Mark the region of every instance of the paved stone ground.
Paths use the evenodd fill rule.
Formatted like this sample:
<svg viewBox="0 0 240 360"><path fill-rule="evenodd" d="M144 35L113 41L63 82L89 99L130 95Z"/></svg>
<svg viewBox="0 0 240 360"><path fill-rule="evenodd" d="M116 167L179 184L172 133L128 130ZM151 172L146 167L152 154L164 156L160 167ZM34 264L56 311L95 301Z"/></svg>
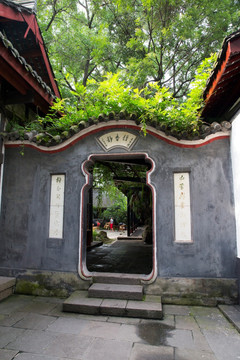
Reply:
<svg viewBox="0 0 240 360"><path fill-rule="evenodd" d="M89 271L111 272L114 273L143 274L147 274L151 273L152 269L152 245L144 244L143 241L137 240L120 240L115 242L110 245L104 245L93 249L87 253L87 267Z"/></svg>
<svg viewBox="0 0 240 360"><path fill-rule="evenodd" d="M65 360L171 360L235 360L240 359L240 335L217 308L192 307L168 305L164 306L165 317L163 321L126 318L92 316L67 313L63 313L61 309L63 300L55 298L47 298L19 295L14 295L0 303L0 360Z"/></svg>

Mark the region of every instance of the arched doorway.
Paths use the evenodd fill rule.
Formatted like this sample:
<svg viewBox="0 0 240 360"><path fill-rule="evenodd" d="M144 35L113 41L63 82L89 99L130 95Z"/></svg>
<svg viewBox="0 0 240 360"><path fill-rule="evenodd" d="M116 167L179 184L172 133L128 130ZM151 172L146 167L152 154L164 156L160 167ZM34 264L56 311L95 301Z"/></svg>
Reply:
<svg viewBox="0 0 240 360"><path fill-rule="evenodd" d="M153 279L156 275L156 251L155 228L155 190L150 180L150 175L154 169L154 162L144 153L120 154L91 155L84 163L82 167L83 172L86 178L86 183L82 189L81 194L80 240L80 251L79 272L81 277L88 278L103 273L119 273L130 274L146 280ZM96 177L104 171L111 180L118 192L122 193L126 200L126 224L125 239L119 237L112 245L94 249L94 251L87 251L90 247L93 236L92 228L93 222L93 187L100 184ZM107 219L105 215L107 213L109 218L111 212L105 210L102 214L102 218L98 218L97 221L103 221L101 225L104 226ZM116 218L115 229L119 230L119 222ZM133 236L136 233L142 236ZM106 195L107 191L104 189Z"/></svg>

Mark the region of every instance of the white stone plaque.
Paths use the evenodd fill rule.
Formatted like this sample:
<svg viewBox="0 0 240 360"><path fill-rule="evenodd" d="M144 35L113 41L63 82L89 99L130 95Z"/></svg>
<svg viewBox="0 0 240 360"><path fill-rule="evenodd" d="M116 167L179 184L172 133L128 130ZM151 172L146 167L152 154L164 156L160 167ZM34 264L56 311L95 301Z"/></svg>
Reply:
<svg viewBox="0 0 240 360"><path fill-rule="evenodd" d="M192 242L191 235L191 219L190 196L189 173L185 172L186 173L174 173L174 189L175 211L175 242Z"/></svg>
<svg viewBox="0 0 240 360"><path fill-rule="evenodd" d="M51 190L50 211L49 234L50 239L51 238L62 238L63 236L63 223L64 201L64 197L65 179L65 175L61 174L58 175L52 175L51 178Z"/></svg>
<svg viewBox="0 0 240 360"><path fill-rule="evenodd" d="M107 151L111 150L112 148L121 147L127 149L131 149L135 143L137 139L137 136L128 131L124 131L120 130L122 131L112 131L104 134L97 139L101 146Z"/></svg>

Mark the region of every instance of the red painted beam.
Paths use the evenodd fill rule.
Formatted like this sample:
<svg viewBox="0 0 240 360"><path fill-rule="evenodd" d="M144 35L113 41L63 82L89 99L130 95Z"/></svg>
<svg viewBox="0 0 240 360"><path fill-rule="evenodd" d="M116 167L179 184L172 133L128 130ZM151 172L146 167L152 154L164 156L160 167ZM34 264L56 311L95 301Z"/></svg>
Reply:
<svg viewBox="0 0 240 360"><path fill-rule="evenodd" d="M19 21L23 22L24 20L20 12L11 7L7 6L6 4L0 3L0 17L6 18L12 20ZM32 14L26 14L29 16Z"/></svg>
<svg viewBox="0 0 240 360"><path fill-rule="evenodd" d="M12 69L0 56L0 74L2 78L3 78L15 88L20 94L25 95L26 95L28 87L24 80L23 82L19 76L18 77L14 69Z"/></svg>

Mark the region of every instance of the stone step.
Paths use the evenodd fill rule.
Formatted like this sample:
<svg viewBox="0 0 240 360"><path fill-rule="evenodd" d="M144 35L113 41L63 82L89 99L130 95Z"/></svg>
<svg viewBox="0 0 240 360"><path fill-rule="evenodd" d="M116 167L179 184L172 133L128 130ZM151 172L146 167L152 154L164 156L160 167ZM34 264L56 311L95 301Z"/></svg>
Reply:
<svg viewBox="0 0 240 360"><path fill-rule="evenodd" d="M126 274L114 274L110 273L112 274L96 275L93 278L93 282L96 283L115 284L135 285L140 285L141 283L141 279L137 276Z"/></svg>
<svg viewBox="0 0 240 360"><path fill-rule="evenodd" d="M218 307L223 314L233 325L237 330L240 334L240 305L218 305Z"/></svg>
<svg viewBox="0 0 240 360"><path fill-rule="evenodd" d="M90 298L83 296L83 292L79 291L75 291L69 298L64 301L63 306L63 311L70 312L93 315L97 315L129 317L133 317L149 319L162 319L163 315L162 310L162 306L161 302L143 301L139 301L116 299Z"/></svg>
<svg viewBox="0 0 240 360"><path fill-rule="evenodd" d="M143 286L139 285L133 285L115 284L96 283L92 284L88 290L88 294L90 298L101 298L114 299L135 300L142 300L143 298Z"/></svg>
<svg viewBox="0 0 240 360"><path fill-rule="evenodd" d="M0 301L4 299L13 294L15 285L16 283L16 279L11 277L1 277L0 275Z"/></svg>

